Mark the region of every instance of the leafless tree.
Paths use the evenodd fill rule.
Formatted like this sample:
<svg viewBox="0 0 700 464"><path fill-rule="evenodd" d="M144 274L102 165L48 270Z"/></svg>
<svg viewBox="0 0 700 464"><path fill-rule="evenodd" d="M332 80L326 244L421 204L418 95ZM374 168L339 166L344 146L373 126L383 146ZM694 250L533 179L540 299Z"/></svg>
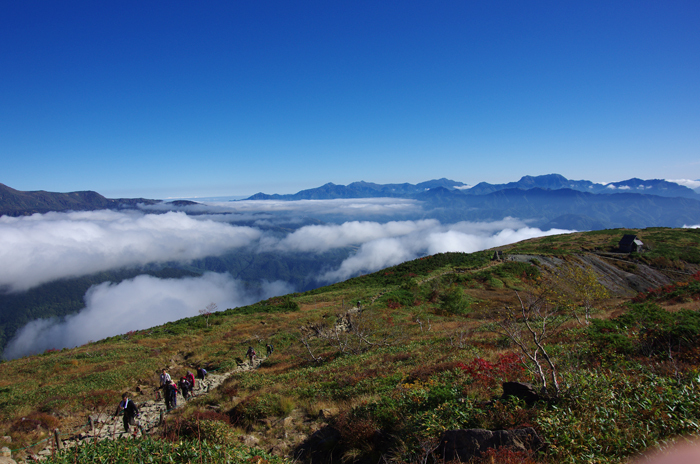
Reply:
<svg viewBox="0 0 700 464"><path fill-rule="evenodd" d="M205 316L206 316L206 326L209 327L208 320L212 313L217 311L218 307L217 306L214 302L212 302L203 309L199 310L199 314Z"/></svg>
<svg viewBox="0 0 700 464"><path fill-rule="evenodd" d="M551 381L554 395L558 396L560 392L555 362L547 350L547 340L557 333L567 318L560 308L550 303L545 296L530 295L526 302L521 298L520 294L516 292L519 307L505 306L503 316L498 324L501 333L509 337L520 349L524 363L539 380L543 391L548 391L548 380Z"/></svg>
<svg viewBox="0 0 700 464"><path fill-rule="evenodd" d="M318 363L324 361L323 357L315 354L314 349L335 349L339 353L359 354L377 346L387 346L391 344L391 337L388 332L380 330L367 311L348 311L337 316L335 324L331 326L323 322L309 324L300 328L299 340L305 347L312 361Z"/></svg>

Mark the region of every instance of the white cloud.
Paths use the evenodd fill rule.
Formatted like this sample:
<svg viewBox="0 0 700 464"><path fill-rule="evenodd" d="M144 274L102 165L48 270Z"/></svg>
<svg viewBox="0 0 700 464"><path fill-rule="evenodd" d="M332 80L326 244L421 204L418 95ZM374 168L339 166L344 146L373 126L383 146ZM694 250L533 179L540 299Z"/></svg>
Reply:
<svg viewBox="0 0 700 464"><path fill-rule="evenodd" d="M287 201L283 200L246 200L223 202L203 202L197 205L177 207L170 204L144 205L140 207L146 210L175 210L193 213L202 213L206 212L217 213L299 213L311 215L318 214L348 215L365 214L394 214L419 210L421 202L411 199L389 198L356 198L352 199L306 200Z"/></svg>
<svg viewBox="0 0 700 464"><path fill-rule="evenodd" d="M565 230L553 229L548 231L527 227L521 222L511 218L491 223L473 223L463 222L447 226L437 225L428 229L421 229L399 237L377 239L363 244L357 253L343 261L338 269L324 273L319 279L328 282L340 281L362 273L368 273L428 254L447 252L464 252L468 253L512 243L531 238L573 232ZM506 224L518 225L519 228L502 228Z"/></svg>
<svg viewBox="0 0 700 464"><path fill-rule="evenodd" d="M199 220L180 212L171 212L163 214L145 214L138 212L105 211L35 214L28 217L0 217L0 286L13 291L25 290L37 285L65 277L73 277L116 268L142 265L155 262L178 261L185 262L194 259L218 254L234 248L248 246L259 238L261 233L258 229L247 227L238 227L209 220Z"/></svg>
<svg viewBox="0 0 700 464"><path fill-rule="evenodd" d="M684 225L683 228L696 229L700 228L700 224L696 225Z"/></svg>
<svg viewBox="0 0 700 464"><path fill-rule="evenodd" d="M40 319L30 322L19 331L8 345L3 355L10 359L51 349L56 349L81 345L91 340L97 340L134 330L140 330L183 318L195 316L210 303L214 302L220 310L246 305L265 298L288 293L293 290L284 282L263 282L263 294L252 294L244 290L242 282L233 279L227 274L207 273L200 277L177 279L160 279L145 275L118 283L107 282L91 287L85 295L85 309L60 321L55 319Z"/></svg>
<svg viewBox="0 0 700 464"><path fill-rule="evenodd" d="M688 187L692 189L696 189L700 188L700 180L680 179L666 179L667 182L671 182Z"/></svg>
<svg viewBox="0 0 700 464"><path fill-rule="evenodd" d="M333 248L340 248L355 245L382 238L407 235L416 231L439 226L439 222L435 220L423 220L419 221L392 221L385 223L362 221L351 221L340 224L305 226L289 234L281 240L271 238L261 239L261 249L272 249L282 251L300 251L323 252Z"/></svg>

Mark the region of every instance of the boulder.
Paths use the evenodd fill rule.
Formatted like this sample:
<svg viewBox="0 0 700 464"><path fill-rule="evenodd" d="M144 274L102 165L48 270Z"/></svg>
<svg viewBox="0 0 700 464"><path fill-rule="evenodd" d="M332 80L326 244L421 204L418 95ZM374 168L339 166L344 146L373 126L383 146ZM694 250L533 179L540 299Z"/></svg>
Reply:
<svg viewBox="0 0 700 464"><path fill-rule="evenodd" d="M292 455L295 461L300 460L314 464L322 464L334 462L341 462L342 454L342 450L339 444L341 437L340 431L330 426L327 426L320 429L307 438L299 445L294 450Z"/></svg>
<svg viewBox="0 0 700 464"><path fill-rule="evenodd" d="M533 385L525 382L505 382L502 384L503 390L502 398L506 398L513 396L523 400L529 405L531 405L540 399L539 395Z"/></svg>
<svg viewBox="0 0 700 464"><path fill-rule="evenodd" d="M331 407L329 408L324 408L319 410L319 418L326 420L328 420L333 417L337 416L339 413L339 409L337 408Z"/></svg>
<svg viewBox="0 0 700 464"><path fill-rule="evenodd" d="M241 442L245 445L249 447L254 447L259 443L259 439L256 437L252 435L241 435L240 438Z"/></svg>
<svg viewBox="0 0 700 464"><path fill-rule="evenodd" d="M519 429L491 431L482 429L469 429L449 430L443 433L440 439L439 451L445 461L458 460L462 462L467 462L474 457L478 457L489 448L498 448L503 447L515 451L535 451L543 447L544 443L532 427Z"/></svg>

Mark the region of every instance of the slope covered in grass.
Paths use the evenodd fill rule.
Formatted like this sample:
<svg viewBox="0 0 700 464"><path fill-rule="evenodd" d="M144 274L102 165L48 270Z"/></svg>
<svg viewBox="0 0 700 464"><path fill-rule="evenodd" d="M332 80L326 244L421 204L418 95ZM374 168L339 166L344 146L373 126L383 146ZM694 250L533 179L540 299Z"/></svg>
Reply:
<svg viewBox="0 0 700 464"><path fill-rule="evenodd" d="M638 231L605 231L541 238L502 248L505 261L490 261L493 252L441 254L408 262L376 273L301 294L267 300L254 305L183 320L62 351L58 351L0 364L0 433L13 436L13 449L39 441L57 426L67 435L95 412L113 412L122 391L130 391L138 403L152 398L159 370L166 367L175 378L201 364L213 372L229 372L242 362L248 345L263 353L268 342L275 350L255 371L232 374L218 389L171 412L153 437L175 443L187 439L228 448L245 444L283 458L312 462L417 462L437 453L437 441L443 430L478 427L493 430L532 426L550 446L519 460L534 462L619 462L651 446L681 436L700 432L698 334L698 230L649 229ZM523 329L522 318L511 315L538 303L549 309L551 327L543 344L555 364L559 393L550 381L541 401L531 404L501 398L501 382L519 380L541 385L542 378L504 327ZM620 236L635 232L651 249L639 255L613 254ZM592 276L597 292L590 300L566 278L577 268ZM131 446L156 446L135 440ZM659 282L665 290L650 290ZM649 286L639 295L636 287Z"/></svg>

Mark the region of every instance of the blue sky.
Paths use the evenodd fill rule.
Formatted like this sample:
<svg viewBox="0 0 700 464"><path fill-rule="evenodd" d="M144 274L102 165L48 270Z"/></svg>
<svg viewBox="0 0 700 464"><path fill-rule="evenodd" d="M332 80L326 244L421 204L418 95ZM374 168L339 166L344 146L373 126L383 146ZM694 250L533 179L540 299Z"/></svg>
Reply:
<svg viewBox="0 0 700 464"><path fill-rule="evenodd" d="M58 191L95 190L109 197L177 197L289 193L331 182L417 182L444 177L469 183L514 181L522 176L556 172L574 180L612 181L632 178L700 179L700 4L696 1L550 1L428 1L178 2L43 2L27 0L0 4L0 182L17 189Z"/></svg>

